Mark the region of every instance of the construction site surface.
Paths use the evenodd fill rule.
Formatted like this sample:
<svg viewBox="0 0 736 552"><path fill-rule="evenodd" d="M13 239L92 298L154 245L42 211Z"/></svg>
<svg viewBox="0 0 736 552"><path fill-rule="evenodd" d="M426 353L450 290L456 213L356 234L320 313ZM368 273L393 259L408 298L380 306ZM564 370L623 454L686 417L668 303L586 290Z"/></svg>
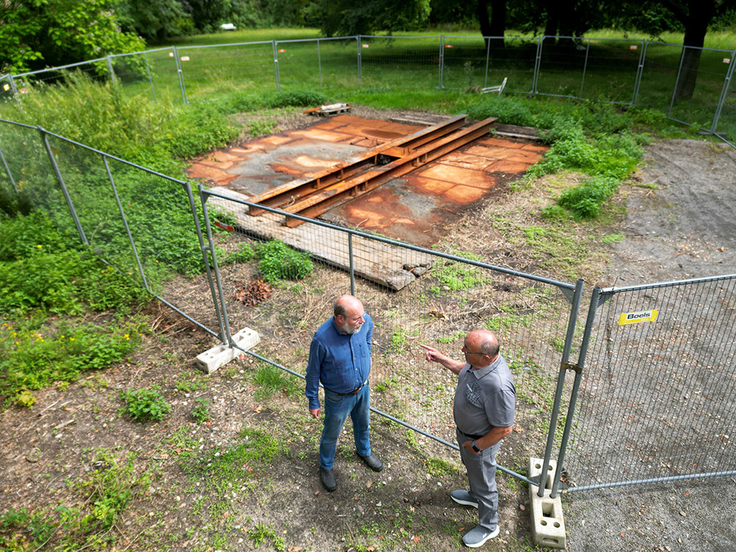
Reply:
<svg viewBox="0 0 736 552"><path fill-rule="evenodd" d="M489 135L496 119L470 123L464 115L428 120L401 118L387 121L340 114L304 129L258 139L225 151L218 151L195 161L188 171L191 177L203 179L213 192L278 210L378 234L423 247L434 245L447 234L447 228L469 208L507 182L518 178L543 155L547 148L532 140ZM230 211L242 232L263 239L279 239L327 263L346 269L349 265L348 243L344 235L336 230L303 223L298 219L214 197L210 201ZM356 237L352 241L354 269L357 274L395 290L401 289L432 264L432 258L369 239Z"/></svg>

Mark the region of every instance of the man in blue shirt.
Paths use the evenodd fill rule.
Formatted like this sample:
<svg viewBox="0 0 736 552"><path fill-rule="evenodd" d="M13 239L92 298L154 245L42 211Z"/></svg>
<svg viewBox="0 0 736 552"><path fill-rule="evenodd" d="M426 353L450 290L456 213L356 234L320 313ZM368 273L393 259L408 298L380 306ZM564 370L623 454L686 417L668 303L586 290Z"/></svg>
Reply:
<svg viewBox="0 0 736 552"><path fill-rule="evenodd" d="M473 330L466 335L463 346L464 360L453 360L432 347L421 345L426 351L426 359L431 362L438 362L458 376L453 412L456 425L456 433L462 460L467 469L470 490L456 490L451 492L451 499L458 503L478 508L480 524L463 536L464 545L474 548L499 535L498 514L498 495L495 477L497 467L496 457L503 439L511 433L514 419L516 393L512 375L505 360L499 353L499 344L495 335L485 330Z"/></svg>
<svg viewBox="0 0 736 552"><path fill-rule="evenodd" d="M332 493L337 486L333 468L337 439L348 416L351 416L357 454L375 472L383 470L383 463L371 450L369 436L370 395L368 382L371 366L371 351L373 324L370 316L365 313L361 301L350 295L344 295L336 301L333 311L334 316L322 325L315 334L311 343L306 376L306 394L310 414L316 419L320 414L320 404L318 394L320 381L325 389L325 410L324 425L320 442L320 479L326 490Z"/></svg>

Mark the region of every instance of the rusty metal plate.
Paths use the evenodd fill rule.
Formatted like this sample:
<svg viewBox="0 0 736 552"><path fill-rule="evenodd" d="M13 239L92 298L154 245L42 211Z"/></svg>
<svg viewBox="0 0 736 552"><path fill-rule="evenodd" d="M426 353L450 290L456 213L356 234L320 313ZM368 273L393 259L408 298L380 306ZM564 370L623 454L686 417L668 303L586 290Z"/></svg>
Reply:
<svg viewBox="0 0 736 552"><path fill-rule="evenodd" d="M362 196L323 214L321 218L371 231L424 246L430 246L446 235L446 228L462 215L463 211L493 192L500 176L505 181L511 176L521 176L527 168L539 160L548 148L542 145L496 137L479 139L409 175L393 180ZM340 115L317 123L309 128L255 140L226 151L218 151L196 160L188 170L190 176L203 179L207 184L221 186L251 197L310 173L317 172L345 161L365 150L390 141L401 135L408 135L424 127L356 117L352 115Z"/></svg>

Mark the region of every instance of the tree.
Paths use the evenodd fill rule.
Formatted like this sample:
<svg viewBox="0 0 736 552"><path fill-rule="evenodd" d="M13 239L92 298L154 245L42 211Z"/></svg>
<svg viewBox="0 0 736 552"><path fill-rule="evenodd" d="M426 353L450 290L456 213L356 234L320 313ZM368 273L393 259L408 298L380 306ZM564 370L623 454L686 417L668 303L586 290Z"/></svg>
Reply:
<svg viewBox="0 0 736 552"><path fill-rule="evenodd" d="M420 28L425 24L428 19L430 11L430 0L406 0L399 2L392 0L364 0L360 2L353 0L315 0L323 15L320 27L322 32L327 36L350 36L360 34L369 34L376 31L389 31L410 30Z"/></svg>
<svg viewBox="0 0 736 552"><path fill-rule="evenodd" d="M111 54L139 51L145 48L145 43L134 34L121 32L119 21L111 0L86 0L82 2L75 0L4 0L0 5L0 73L18 73L42 68L46 66L58 66L86 60L104 57Z"/></svg>
<svg viewBox="0 0 736 552"><path fill-rule="evenodd" d="M125 31L138 34L148 40L159 41L164 41L171 37L175 37L192 33L194 29L191 15L185 12L179 0L120 0L117 5L122 27Z"/></svg>
<svg viewBox="0 0 736 552"><path fill-rule="evenodd" d="M182 6L184 11L191 16L192 22L197 29L202 32L210 32L215 29L216 25L222 21L224 17L228 14L231 7L229 0L182 0Z"/></svg>
<svg viewBox="0 0 736 552"><path fill-rule="evenodd" d="M506 0L477 0L477 7L476 11L482 36L489 37L504 37L506 28ZM503 48L505 44L503 38L496 40L495 47ZM491 8L491 17L489 21L488 11L489 3Z"/></svg>
<svg viewBox="0 0 736 552"><path fill-rule="evenodd" d="M657 37L662 31L673 30L684 31L680 76L677 82L674 96L676 100L688 100L692 98L697 81L697 74L702 51L709 26L716 16L721 15L736 7L736 0L642 0L635 2L631 1L621 3L613 2L612 6L618 8L622 17L629 21L630 25Z"/></svg>

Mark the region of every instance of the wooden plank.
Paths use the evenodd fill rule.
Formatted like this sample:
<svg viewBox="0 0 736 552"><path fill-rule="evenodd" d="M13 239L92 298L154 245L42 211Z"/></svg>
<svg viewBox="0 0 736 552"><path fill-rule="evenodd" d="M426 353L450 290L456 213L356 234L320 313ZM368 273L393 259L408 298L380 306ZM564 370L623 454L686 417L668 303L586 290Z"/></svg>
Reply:
<svg viewBox="0 0 736 552"><path fill-rule="evenodd" d="M302 225L297 228L288 228L282 224L283 215L266 211L261 217L252 217L247 214L248 207L240 201L251 201L249 197L225 188L217 187L210 190L235 201L212 196L207 203L211 206L216 206L232 215L237 229L256 238L265 240L278 239L296 249L307 252L315 259L348 272L350 264L348 238L347 233L331 228L312 224ZM416 277L409 271L415 267L432 267L435 261L434 256L358 236L353 236L353 268L356 275L393 290L398 291L413 282Z"/></svg>

